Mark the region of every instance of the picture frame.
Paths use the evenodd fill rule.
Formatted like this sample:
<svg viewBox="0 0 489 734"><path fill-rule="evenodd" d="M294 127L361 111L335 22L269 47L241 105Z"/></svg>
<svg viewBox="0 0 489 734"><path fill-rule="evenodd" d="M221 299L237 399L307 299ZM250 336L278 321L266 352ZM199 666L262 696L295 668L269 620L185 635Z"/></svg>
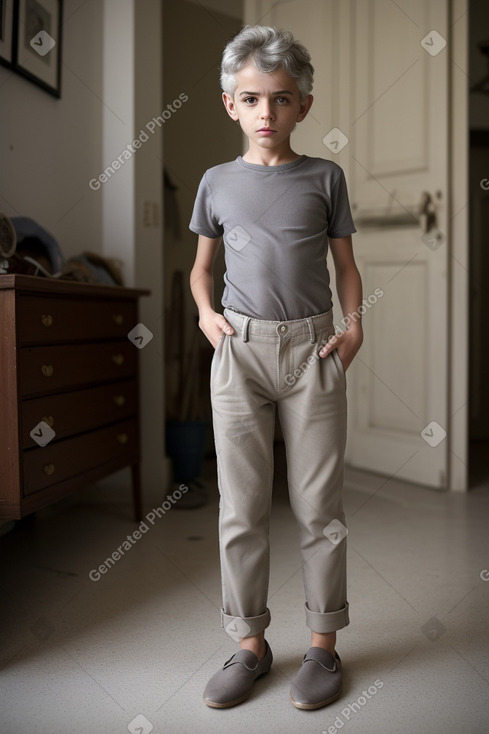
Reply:
<svg viewBox="0 0 489 734"><path fill-rule="evenodd" d="M13 13L13 54L12 69L16 72L59 99L61 95L62 18L63 0L14 0Z"/></svg>
<svg viewBox="0 0 489 734"><path fill-rule="evenodd" d="M13 26L14 4L14 0L0 0L0 64L12 69L13 59Z"/></svg>

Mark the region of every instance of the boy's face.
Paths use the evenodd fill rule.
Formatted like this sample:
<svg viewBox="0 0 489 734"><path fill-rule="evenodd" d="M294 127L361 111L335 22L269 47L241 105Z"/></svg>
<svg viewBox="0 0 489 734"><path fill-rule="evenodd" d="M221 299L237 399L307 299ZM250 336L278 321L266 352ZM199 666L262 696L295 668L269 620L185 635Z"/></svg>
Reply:
<svg viewBox="0 0 489 734"><path fill-rule="evenodd" d="M235 74L237 85L234 98L224 92L222 96L227 112L233 120L239 120L241 127L251 142L264 149L275 149L287 141L296 124L305 118L313 101L312 95L308 95L302 102L297 84L285 71L282 67L273 72L259 72L252 61Z"/></svg>

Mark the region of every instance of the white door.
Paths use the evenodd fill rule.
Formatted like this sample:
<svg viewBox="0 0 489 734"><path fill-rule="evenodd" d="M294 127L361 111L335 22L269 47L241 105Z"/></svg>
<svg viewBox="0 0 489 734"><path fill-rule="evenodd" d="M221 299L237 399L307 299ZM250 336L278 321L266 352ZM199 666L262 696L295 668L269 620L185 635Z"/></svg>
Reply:
<svg viewBox="0 0 489 734"><path fill-rule="evenodd" d="M447 305L448 223L447 219L448 169L448 0L312 0L246 0L245 22L287 28L309 48L315 70L314 103L309 115L293 134L292 145L297 152L336 160L345 170L357 233L353 236L355 251L364 286L364 345L347 375L349 402L349 433L346 461L351 465L439 488L447 487L447 406L448 314ZM417 212L424 191L429 195L428 209L437 212L424 218L430 229L424 234ZM335 298L335 322L339 324L342 316Z"/></svg>

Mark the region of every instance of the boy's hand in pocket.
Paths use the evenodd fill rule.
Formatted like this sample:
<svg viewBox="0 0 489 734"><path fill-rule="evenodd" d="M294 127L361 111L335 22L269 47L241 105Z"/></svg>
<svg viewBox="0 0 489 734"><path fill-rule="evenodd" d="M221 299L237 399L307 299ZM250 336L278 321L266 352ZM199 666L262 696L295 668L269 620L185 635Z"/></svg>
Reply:
<svg viewBox="0 0 489 734"><path fill-rule="evenodd" d="M335 335L331 337L319 353L320 357L325 358L336 348L345 372L351 364L363 341L363 335L362 331L358 329L351 329Z"/></svg>
<svg viewBox="0 0 489 734"><path fill-rule="evenodd" d="M223 315L210 309L199 314L199 327L215 349L221 337L223 332L229 335L233 334L234 330L231 325L227 321Z"/></svg>

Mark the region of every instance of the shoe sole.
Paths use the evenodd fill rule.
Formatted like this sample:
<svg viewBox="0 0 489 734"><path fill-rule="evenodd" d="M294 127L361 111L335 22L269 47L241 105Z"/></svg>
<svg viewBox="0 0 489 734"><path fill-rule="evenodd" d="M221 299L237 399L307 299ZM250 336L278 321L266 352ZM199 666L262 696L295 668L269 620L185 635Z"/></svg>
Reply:
<svg viewBox="0 0 489 734"><path fill-rule="evenodd" d="M210 707L220 709L232 707L241 703L245 701L251 695L251 691L243 697L231 702L221 703L211 701L203 699L205 704Z"/></svg>
<svg viewBox="0 0 489 734"><path fill-rule="evenodd" d="M231 702L220 703L211 701L204 698L203 700L206 705L213 708L219 708L219 709L232 707L239 704L243 702L249 698L252 692L253 688L251 688L245 695L238 699ZM268 674L269 671L265 671L265 672L261 674L255 679L254 683L261 678Z"/></svg>
<svg viewBox="0 0 489 734"><path fill-rule="evenodd" d="M315 704L310 704L300 703L293 700L290 694L289 695L290 700L294 707L298 709L305 710L314 710L325 706L333 702L339 698L341 694L341 689L336 695L329 699Z"/></svg>

